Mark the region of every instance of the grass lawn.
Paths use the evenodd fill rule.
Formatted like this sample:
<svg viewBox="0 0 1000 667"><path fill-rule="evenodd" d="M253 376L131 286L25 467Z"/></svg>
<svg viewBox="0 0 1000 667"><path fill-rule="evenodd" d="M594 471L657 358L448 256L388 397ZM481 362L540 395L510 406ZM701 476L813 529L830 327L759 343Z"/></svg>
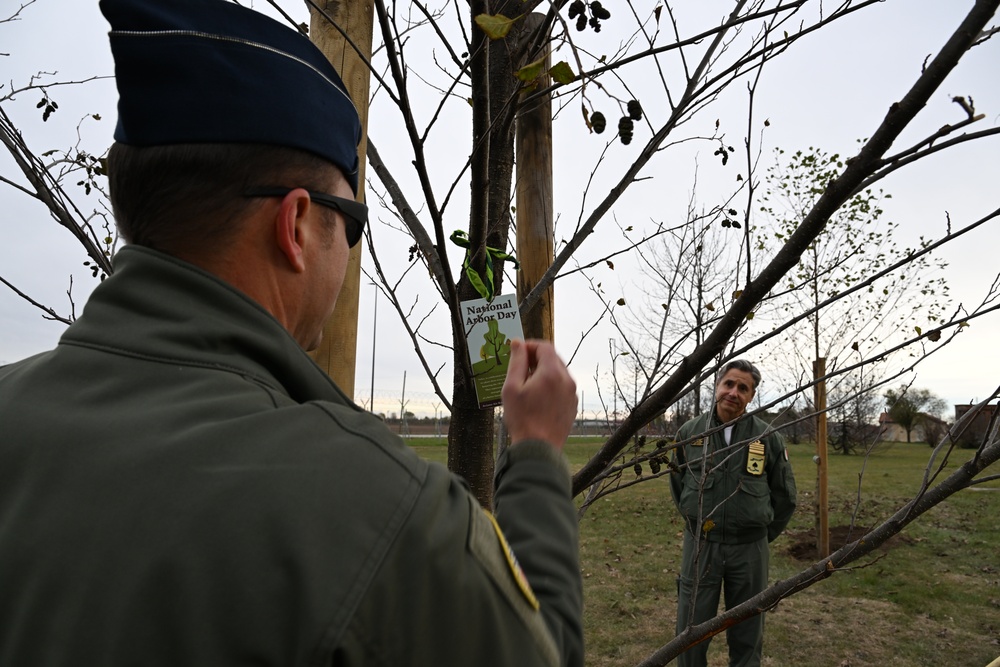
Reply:
<svg viewBox="0 0 1000 667"><path fill-rule="evenodd" d="M984 667L1000 654L1000 482L992 482L980 490L964 490L924 515L874 556L785 600L767 616L763 664L774 667L856 667L866 665L905 667L931 665ZM619 492L591 506L581 522L580 547L585 590L585 628L589 666L634 665L673 637L682 529L665 479L656 479ZM876 526L910 498L922 478L930 448L921 444L881 446L869 459L861 483L861 502L857 504L859 477L865 457L831 455L829 468L830 526L847 526L857 508L856 526ZM790 445L789 450L799 489L799 506L787 532L771 545L771 580L786 578L811 564L790 555L795 542L813 541L815 472L812 445ZM574 441L566 447L572 465L581 466L599 445ZM411 441L423 456L440 461L447 459L443 445ZM727 665L724 634L712 641L709 665ZM973 453L962 449L954 455L949 471Z"/></svg>

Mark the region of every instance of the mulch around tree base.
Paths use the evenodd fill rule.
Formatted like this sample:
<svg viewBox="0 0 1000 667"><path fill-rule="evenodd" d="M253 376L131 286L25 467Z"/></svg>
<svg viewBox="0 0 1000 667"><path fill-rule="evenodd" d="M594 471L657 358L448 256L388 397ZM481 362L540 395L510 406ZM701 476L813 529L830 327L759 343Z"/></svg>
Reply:
<svg viewBox="0 0 1000 667"><path fill-rule="evenodd" d="M787 550L788 555L799 561L813 562L817 560L818 556L815 530L786 533L791 543ZM831 553L860 538L868 532L868 527L840 525L829 527ZM900 545L910 544L915 541L911 538L902 534L896 534L879 547L879 551L885 551Z"/></svg>

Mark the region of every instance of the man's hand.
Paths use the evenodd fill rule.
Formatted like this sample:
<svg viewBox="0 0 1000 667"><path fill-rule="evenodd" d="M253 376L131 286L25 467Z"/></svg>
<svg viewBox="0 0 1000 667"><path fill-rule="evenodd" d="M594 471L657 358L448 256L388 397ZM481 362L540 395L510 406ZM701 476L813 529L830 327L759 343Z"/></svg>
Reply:
<svg viewBox="0 0 1000 667"><path fill-rule="evenodd" d="M562 448L571 430L577 414L577 399L575 382L570 375L568 370L550 343L536 340L523 341L515 339L511 341L511 353L506 380L502 390L505 422L513 444L528 439L539 439L549 443L558 449Z"/></svg>

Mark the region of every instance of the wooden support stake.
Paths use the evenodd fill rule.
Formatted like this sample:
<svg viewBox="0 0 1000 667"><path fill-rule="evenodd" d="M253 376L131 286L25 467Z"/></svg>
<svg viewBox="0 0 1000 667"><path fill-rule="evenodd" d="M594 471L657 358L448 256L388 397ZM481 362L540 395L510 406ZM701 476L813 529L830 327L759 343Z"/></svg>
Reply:
<svg viewBox="0 0 1000 667"><path fill-rule="evenodd" d="M825 380L819 380L826 375L825 364L825 358L820 357L814 361L814 379L818 380L814 387L814 401L817 414L816 444L817 458L817 550L819 559L825 558L831 554L830 545L828 503L828 455L827 432L827 401Z"/></svg>
<svg viewBox="0 0 1000 667"><path fill-rule="evenodd" d="M319 348L312 352L313 359L325 370L344 393L353 400L354 396L362 245L358 243L350 252L346 276L334 312L324 327L323 339ZM323 14L311 8L310 38L326 56L340 75L359 113L362 131L362 140L358 148L360 157L358 201L364 201L364 193L370 76L369 68L358 55L354 48ZM319 0L318 5L340 26L366 59L371 60L374 11L372 2L345 2L341 0Z"/></svg>
<svg viewBox="0 0 1000 667"><path fill-rule="evenodd" d="M516 126L516 255L521 265L517 280L517 294L519 300L529 293L552 263L554 255L552 161L552 116L550 95L544 95L519 111ZM525 337L554 341L554 289L550 286L534 308L521 318ZM537 89L543 89L551 85L551 77L547 74L550 64L548 49L546 44L544 73L537 81ZM543 14L534 13L526 17L525 32L530 33L545 20ZM530 60L537 59L540 54L529 55Z"/></svg>

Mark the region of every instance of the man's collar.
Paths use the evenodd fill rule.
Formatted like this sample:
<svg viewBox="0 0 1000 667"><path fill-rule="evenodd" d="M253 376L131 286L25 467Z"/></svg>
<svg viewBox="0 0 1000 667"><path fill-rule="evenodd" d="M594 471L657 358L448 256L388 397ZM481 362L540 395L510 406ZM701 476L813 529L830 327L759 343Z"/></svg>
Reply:
<svg viewBox="0 0 1000 667"><path fill-rule="evenodd" d="M717 404L714 404L712 412L713 420L719 424L725 424L730 422L722 419L719 415L717 411ZM734 425L747 415L745 408L742 413L732 420L732 424Z"/></svg>
<svg viewBox="0 0 1000 667"><path fill-rule="evenodd" d="M115 273L94 290L81 316L63 335L62 342L112 350L116 353L179 365L210 367L237 373L282 391L298 402L322 400L348 404L353 403L309 357L280 323L260 305L234 287L198 267L171 256L144 247L131 245L119 250L114 259Z"/></svg>

